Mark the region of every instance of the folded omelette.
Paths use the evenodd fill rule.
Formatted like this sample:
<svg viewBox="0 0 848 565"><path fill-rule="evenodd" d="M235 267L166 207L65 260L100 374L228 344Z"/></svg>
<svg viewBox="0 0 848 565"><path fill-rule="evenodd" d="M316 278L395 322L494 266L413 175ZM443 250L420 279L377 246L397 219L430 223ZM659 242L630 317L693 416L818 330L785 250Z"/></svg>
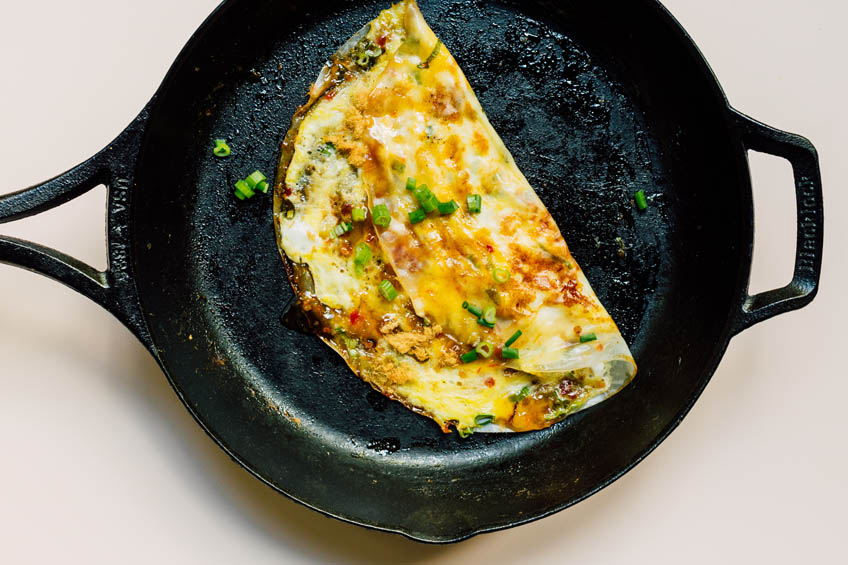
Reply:
<svg viewBox="0 0 848 565"><path fill-rule="evenodd" d="M347 41L321 71L283 143L274 201L277 239L292 286L317 335L342 356L353 371L381 393L434 420L446 433L454 428L463 436L476 431L526 431L544 428L617 392L633 378L637 368L626 343L570 252L556 224L491 125L460 67L426 22L414 0L405 0L386 10Z"/></svg>

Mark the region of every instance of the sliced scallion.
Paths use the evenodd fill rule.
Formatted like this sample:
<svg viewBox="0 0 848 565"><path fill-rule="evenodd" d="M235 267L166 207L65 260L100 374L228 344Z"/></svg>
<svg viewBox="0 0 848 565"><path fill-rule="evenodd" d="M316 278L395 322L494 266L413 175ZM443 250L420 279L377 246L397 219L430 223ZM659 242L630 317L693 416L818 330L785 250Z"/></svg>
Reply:
<svg viewBox="0 0 848 565"><path fill-rule="evenodd" d="M495 323L486 321L484 318L481 317L477 320L479 325L492 329L495 327Z"/></svg>
<svg viewBox="0 0 848 565"><path fill-rule="evenodd" d="M374 225L379 227L386 228L390 225L391 221L391 217L388 209L385 204L379 204L373 207L372 216Z"/></svg>
<svg viewBox="0 0 848 565"><path fill-rule="evenodd" d="M595 333L590 333L586 334L581 334L580 337L580 341L581 343L585 343L594 341L598 338L597 337Z"/></svg>
<svg viewBox="0 0 848 565"><path fill-rule="evenodd" d="M213 154L218 157L228 157L231 153L231 149L228 145L224 139L215 139L215 146L213 150Z"/></svg>
<svg viewBox="0 0 848 565"><path fill-rule="evenodd" d="M507 282L511 279L511 274L509 270L502 268L495 268L492 273L493 279L497 282L502 284Z"/></svg>
<svg viewBox="0 0 848 565"><path fill-rule="evenodd" d="M419 208L408 214L409 219L411 224L415 224L419 223L425 219L426 219L426 213L423 209Z"/></svg>
<svg viewBox="0 0 848 565"><path fill-rule="evenodd" d="M351 214L353 222L361 222L366 220L367 214L367 208L363 207L352 208Z"/></svg>
<svg viewBox="0 0 848 565"><path fill-rule="evenodd" d="M505 359L519 359L519 350L515 348L507 347L502 348L502 357Z"/></svg>
<svg viewBox="0 0 848 565"><path fill-rule="evenodd" d="M347 222L341 222L332 229L331 234L331 238L336 238L341 236L351 231L352 231L353 227L351 223Z"/></svg>
<svg viewBox="0 0 848 565"><path fill-rule="evenodd" d="M478 355L483 358L489 358L494 352L495 348L494 344L488 341L483 341L476 346L475 350Z"/></svg>
<svg viewBox="0 0 848 565"><path fill-rule="evenodd" d="M524 386L518 393L510 396L509 399L516 404L520 402L529 395L530 391L530 386Z"/></svg>
<svg viewBox="0 0 848 565"><path fill-rule="evenodd" d="M494 421L494 415L483 414L475 416L475 426L483 426L488 424Z"/></svg>
<svg viewBox="0 0 848 565"><path fill-rule="evenodd" d="M410 191L414 191L416 189L417 183L416 179L411 177L410 176L407 180L406 185L406 190Z"/></svg>
<svg viewBox="0 0 848 565"><path fill-rule="evenodd" d="M253 197L255 193L245 180L239 180L234 185L237 193L241 193L245 198L249 198Z"/></svg>
<svg viewBox="0 0 848 565"><path fill-rule="evenodd" d="M245 180L245 181L251 189L256 189L258 185L262 182L267 180L264 174L261 171L257 170L250 174Z"/></svg>
<svg viewBox="0 0 848 565"><path fill-rule="evenodd" d="M447 202L439 202L438 206L438 210L441 215L449 215L453 213L460 208L454 200L451 200Z"/></svg>
<svg viewBox="0 0 848 565"><path fill-rule="evenodd" d="M478 358L478 353L474 350L472 350L461 356L461 362L467 364L476 361Z"/></svg>
<svg viewBox="0 0 848 565"><path fill-rule="evenodd" d="M519 339L522 335L522 331L518 330L506 341L504 345L505 347L509 347Z"/></svg>
<svg viewBox="0 0 848 565"><path fill-rule="evenodd" d="M482 317L483 320L490 324L494 324L496 321L496 308L493 306L488 306L484 311Z"/></svg>
<svg viewBox="0 0 848 565"><path fill-rule="evenodd" d="M426 185L422 185L415 189L414 194L425 213L431 213L437 209L439 202L435 195L432 192Z"/></svg>
<svg viewBox="0 0 848 565"><path fill-rule="evenodd" d="M364 266L371 260L372 256L372 251L369 245L364 242L361 242L356 245L354 252L354 263L359 266Z"/></svg>
<svg viewBox="0 0 848 565"><path fill-rule="evenodd" d="M648 205L645 193L643 190L640 190L635 193L634 198L637 207L641 212L647 209Z"/></svg>
<svg viewBox="0 0 848 565"><path fill-rule="evenodd" d="M475 214L481 212L482 202L481 196L476 194L472 194L467 197L467 204L469 213Z"/></svg>
<svg viewBox="0 0 848 565"><path fill-rule="evenodd" d="M386 300L391 302L398 296L398 292L389 280L383 280L379 286L379 290L381 294Z"/></svg>
<svg viewBox="0 0 848 565"><path fill-rule="evenodd" d="M479 318L483 315L483 310L479 307L475 305L471 304L467 302L464 302L463 307L475 316Z"/></svg>

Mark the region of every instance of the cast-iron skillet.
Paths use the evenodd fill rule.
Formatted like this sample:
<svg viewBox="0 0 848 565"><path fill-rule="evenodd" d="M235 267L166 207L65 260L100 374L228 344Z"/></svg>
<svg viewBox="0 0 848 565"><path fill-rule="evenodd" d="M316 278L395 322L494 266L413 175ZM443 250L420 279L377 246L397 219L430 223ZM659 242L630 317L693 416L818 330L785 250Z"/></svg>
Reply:
<svg viewBox="0 0 848 565"><path fill-rule="evenodd" d="M264 482L294 499L337 518L427 541L448 542L533 520L572 505L614 481L658 445L684 417L711 377L731 337L752 324L808 304L817 292L822 248L822 195L816 151L806 139L769 128L732 110L694 44L664 8L654 0L494 2L445 0L422 1L422 11L464 69L494 125L562 229L567 242L631 346L640 370L634 382L618 395L543 432L505 435L478 434L464 441L370 390L318 339L298 331L297 316L287 312L293 297L275 244L270 198L261 195L243 203L233 198L232 183L258 168L272 177L288 122L328 55L389 2L231 0L222 4L191 39L148 106L112 144L83 164L47 183L0 198L0 222L22 218L55 207L102 183L108 187L108 271L99 272L59 252L12 238L0 238L0 260L50 276L98 302L125 323L152 352L186 406L221 447ZM747 148L787 158L794 168L799 215L794 277L787 287L752 296L746 294L752 255L753 217ZM212 156L212 139L228 138L234 155L224 160ZM630 200L638 188L648 192L650 209L639 214Z"/></svg>

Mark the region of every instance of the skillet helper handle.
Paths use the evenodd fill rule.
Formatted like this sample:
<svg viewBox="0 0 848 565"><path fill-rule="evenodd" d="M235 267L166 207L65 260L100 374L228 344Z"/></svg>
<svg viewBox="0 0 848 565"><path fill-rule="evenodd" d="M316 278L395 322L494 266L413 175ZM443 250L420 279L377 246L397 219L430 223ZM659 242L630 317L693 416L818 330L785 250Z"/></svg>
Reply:
<svg viewBox="0 0 848 565"><path fill-rule="evenodd" d="M128 212L129 193L146 117L146 110L112 143L90 159L68 171L41 184L0 197L0 224L22 219L57 207L85 193L101 184L106 185L108 206L107 225L108 266L106 271L100 271L57 250L32 242L0 235L0 262L24 268L60 282L94 301L109 311L145 341L147 330L143 323L136 292L130 271L129 255Z"/></svg>
<svg viewBox="0 0 848 565"><path fill-rule="evenodd" d="M755 324L780 314L804 307L812 301L817 293L820 279L823 247L823 208L822 185L818 154L811 142L800 136L772 128L736 111L732 110L746 149L781 157L789 161L793 169L796 193L797 223L797 238L793 279L786 287L746 296L734 323L733 334L737 333Z"/></svg>

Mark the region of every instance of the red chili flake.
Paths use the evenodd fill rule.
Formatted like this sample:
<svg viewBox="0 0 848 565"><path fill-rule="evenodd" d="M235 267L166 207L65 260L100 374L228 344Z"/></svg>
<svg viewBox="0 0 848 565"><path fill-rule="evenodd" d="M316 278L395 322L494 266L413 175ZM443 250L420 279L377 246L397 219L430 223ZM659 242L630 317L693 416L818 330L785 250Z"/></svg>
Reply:
<svg viewBox="0 0 848 565"><path fill-rule="evenodd" d="M366 236L365 238L366 242L371 243L373 243L375 240L376 239L374 235L372 235L374 234L369 232Z"/></svg>
<svg viewBox="0 0 848 565"><path fill-rule="evenodd" d="M331 100L335 97L336 93L336 90L334 89L332 90L331 90L325 95L325 99L327 100Z"/></svg>
<svg viewBox="0 0 848 565"><path fill-rule="evenodd" d="M377 45L381 47L382 48L384 48L387 42L388 37L386 35L382 35L378 37L376 41Z"/></svg>
<svg viewBox="0 0 848 565"><path fill-rule="evenodd" d="M489 246L487 243L486 248L489 253L493 253L494 252L494 248L490 245Z"/></svg>
<svg viewBox="0 0 848 565"><path fill-rule="evenodd" d="M350 321L351 325L355 325L360 318L361 318L361 314L358 310L354 310L350 315Z"/></svg>
<svg viewBox="0 0 848 565"><path fill-rule="evenodd" d="M284 192L285 196L290 196L292 193L292 188L287 185L286 184L285 190Z"/></svg>
<svg viewBox="0 0 848 565"><path fill-rule="evenodd" d="M494 386L495 384L495 379L491 377L489 377L484 383L486 386L490 388Z"/></svg>

